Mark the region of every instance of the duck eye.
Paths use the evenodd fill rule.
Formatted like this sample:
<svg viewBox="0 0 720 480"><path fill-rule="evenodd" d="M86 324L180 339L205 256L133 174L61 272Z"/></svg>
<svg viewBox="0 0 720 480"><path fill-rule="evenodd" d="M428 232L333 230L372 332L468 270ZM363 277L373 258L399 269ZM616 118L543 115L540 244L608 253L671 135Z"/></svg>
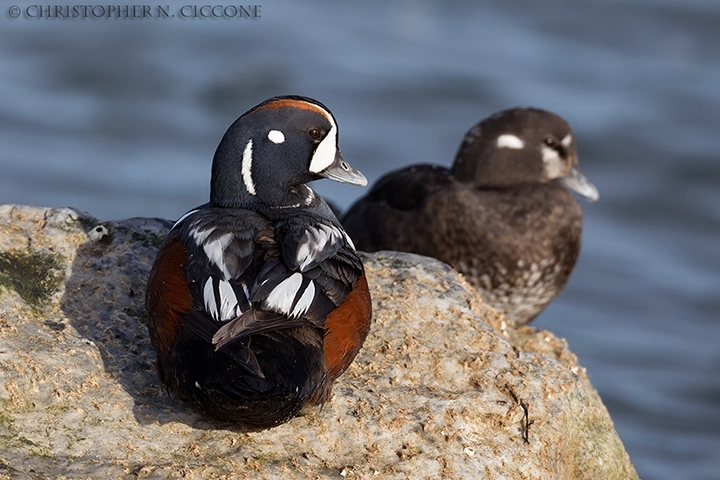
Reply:
<svg viewBox="0 0 720 480"><path fill-rule="evenodd" d="M313 128L308 131L308 135L312 140L316 141L321 139L323 134L321 130L317 128Z"/></svg>

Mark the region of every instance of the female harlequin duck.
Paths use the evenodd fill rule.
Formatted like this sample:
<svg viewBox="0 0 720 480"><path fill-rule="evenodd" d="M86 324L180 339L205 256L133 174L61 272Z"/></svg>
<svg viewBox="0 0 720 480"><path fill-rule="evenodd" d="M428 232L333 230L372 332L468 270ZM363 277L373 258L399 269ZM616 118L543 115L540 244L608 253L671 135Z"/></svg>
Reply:
<svg viewBox="0 0 720 480"><path fill-rule="evenodd" d="M338 128L332 113L318 101L303 97L287 96L269 99L242 115L226 132L215 153L212 168L210 202L187 213L174 225L157 257L149 278L146 300L150 336L157 355L158 374L167 387L200 412L248 430L270 428L293 418L304 405L319 404L329 399L332 382L348 368L364 342L371 320L371 302L363 267L352 242L326 203L305 183L322 177L357 185L366 185L366 178L343 159L337 146Z"/></svg>
<svg viewBox="0 0 720 480"><path fill-rule="evenodd" d="M428 165L412 166L389 174L380 179L368 194L349 209L341 220L360 251L397 250L435 257L455 267L479 290L487 304L505 312L509 323L517 326L528 323L561 291L578 257L581 235L582 213L579 204L566 188L585 196L592 201L598 200L598 190L580 173L571 129L565 121L553 113L533 108L515 108L495 114L476 125L466 134L451 169Z"/></svg>

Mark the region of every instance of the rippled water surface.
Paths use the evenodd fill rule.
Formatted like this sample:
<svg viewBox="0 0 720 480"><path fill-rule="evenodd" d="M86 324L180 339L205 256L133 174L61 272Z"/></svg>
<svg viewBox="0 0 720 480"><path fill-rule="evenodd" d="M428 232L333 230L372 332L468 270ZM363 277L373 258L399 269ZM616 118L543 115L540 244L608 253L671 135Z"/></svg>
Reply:
<svg viewBox="0 0 720 480"><path fill-rule="evenodd" d="M339 122L342 153L372 181L386 171L419 161L449 164L465 131L490 112L517 105L531 105L553 110L568 120L575 130L583 171L599 188L602 200L594 205L583 202L585 221L583 251L567 289L535 322L567 338L599 390L640 475L645 479L717 479L720 463L720 157L720 1L662 0L506 1L288 2L272 0L262 3L260 19L50 19L10 18L3 2L0 23L0 202L77 207L105 219L147 215L174 218L207 199L210 163L215 146L229 124L246 109L274 94L295 93L316 97L331 108ZM345 208L364 191L355 187L323 182L314 186Z"/></svg>

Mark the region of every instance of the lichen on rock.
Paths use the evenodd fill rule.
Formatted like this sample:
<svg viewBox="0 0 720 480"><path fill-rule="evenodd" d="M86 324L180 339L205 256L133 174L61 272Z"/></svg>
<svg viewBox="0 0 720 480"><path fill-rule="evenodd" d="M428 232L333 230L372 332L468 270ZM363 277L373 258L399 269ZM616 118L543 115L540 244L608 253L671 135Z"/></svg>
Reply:
<svg viewBox="0 0 720 480"><path fill-rule="evenodd" d="M374 322L363 350L345 374L337 380L331 402L272 430L245 434L202 417L165 392L154 371L154 356L144 323L144 287L154 256L171 222L146 218L104 223L76 210L0 206L0 260L0 281L0 395L0 478L75 476L101 478L256 478L260 477L365 478L615 479L638 478L604 406L565 341L535 327L509 328L500 313L486 308L472 288L446 264L424 257L387 251L363 256L373 297ZM22 284L42 286L38 294L27 294Z"/></svg>
<svg viewBox="0 0 720 480"><path fill-rule="evenodd" d="M10 252L0 252L0 287L13 289L29 304L38 308L54 293L58 290L63 280L60 270L62 264L57 255L50 252L36 252L32 251L26 252L8 251Z"/></svg>

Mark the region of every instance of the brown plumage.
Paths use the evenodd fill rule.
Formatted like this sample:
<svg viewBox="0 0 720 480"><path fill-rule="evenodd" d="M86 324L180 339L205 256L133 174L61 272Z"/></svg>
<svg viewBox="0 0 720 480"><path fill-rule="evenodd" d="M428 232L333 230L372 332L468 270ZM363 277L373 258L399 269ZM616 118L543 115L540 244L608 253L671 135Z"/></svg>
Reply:
<svg viewBox="0 0 720 480"><path fill-rule="evenodd" d="M505 312L510 323L520 325L531 321L563 288L577 259L581 240L582 214L580 206L568 188L595 200L598 192L579 172L574 141L569 125L557 115L539 109L515 108L498 113L480 122L466 134L451 169L430 165L411 166L388 174L378 180L369 193L354 204L341 219L358 249L367 251L390 250L405 251L434 257L451 265L463 274L480 292L488 304Z"/></svg>

